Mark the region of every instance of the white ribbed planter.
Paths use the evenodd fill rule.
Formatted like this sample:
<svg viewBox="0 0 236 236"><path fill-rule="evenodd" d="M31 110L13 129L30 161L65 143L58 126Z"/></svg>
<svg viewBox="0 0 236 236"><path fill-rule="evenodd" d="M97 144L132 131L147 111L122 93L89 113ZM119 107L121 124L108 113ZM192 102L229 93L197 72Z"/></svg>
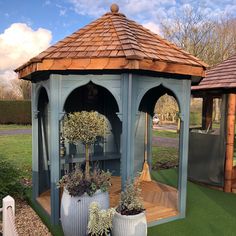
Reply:
<svg viewBox="0 0 236 236"><path fill-rule="evenodd" d="M145 213L143 212L139 214L135 215L121 215L120 213L116 212L113 218L113 225L112 232L112 236L125 236L123 235L131 236L146 236L147 234L147 223Z"/></svg>
<svg viewBox="0 0 236 236"><path fill-rule="evenodd" d="M86 194L83 195L79 197L73 197L69 195L68 190L64 189L61 201L61 222L64 233L65 236L86 236L88 220L88 213L90 204L94 201L99 203L101 207L101 209L108 209L109 207L109 197L108 192L101 192L101 190L99 190L91 197Z"/></svg>

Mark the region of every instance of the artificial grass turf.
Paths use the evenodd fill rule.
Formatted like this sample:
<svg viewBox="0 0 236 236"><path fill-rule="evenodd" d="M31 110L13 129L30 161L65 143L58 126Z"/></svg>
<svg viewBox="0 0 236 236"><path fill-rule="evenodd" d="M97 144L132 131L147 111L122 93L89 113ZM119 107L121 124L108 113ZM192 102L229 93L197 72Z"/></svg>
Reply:
<svg viewBox="0 0 236 236"><path fill-rule="evenodd" d="M184 219L152 227L148 229L148 236L167 236L171 235L178 236L221 236L236 236L236 194L229 193L225 193L220 191L201 186L190 182L188 182L187 189L187 205L186 218ZM161 182L166 183L172 186L175 186L177 182L177 169L171 170L162 170L158 173L153 171L153 177Z"/></svg>

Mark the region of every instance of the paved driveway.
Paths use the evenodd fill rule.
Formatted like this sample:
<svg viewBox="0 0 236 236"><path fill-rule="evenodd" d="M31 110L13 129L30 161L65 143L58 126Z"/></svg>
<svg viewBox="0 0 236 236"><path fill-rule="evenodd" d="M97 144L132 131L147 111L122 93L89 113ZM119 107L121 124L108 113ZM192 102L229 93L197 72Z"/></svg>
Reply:
<svg viewBox="0 0 236 236"><path fill-rule="evenodd" d="M11 135L26 134L31 134L31 129L14 129L10 130L0 130L0 136L7 135Z"/></svg>

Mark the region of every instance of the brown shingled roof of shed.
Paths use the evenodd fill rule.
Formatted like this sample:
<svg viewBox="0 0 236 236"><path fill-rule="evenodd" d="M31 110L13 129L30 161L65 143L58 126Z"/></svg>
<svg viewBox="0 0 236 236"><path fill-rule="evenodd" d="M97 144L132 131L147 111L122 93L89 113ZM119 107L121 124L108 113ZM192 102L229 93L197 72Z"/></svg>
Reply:
<svg viewBox="0 0 236 236"><path fill-rule="evenodd" d="M221 63L210 69L206 71L206 77L202 79L202 81L196 86L192 86L192 90L196 91L199 90L220 89L225 89L236 88L236 54Z"/></svg>
<svg viewBox="0 0 236 236"><path fill-rule="evenodd" d="M207 65L203 62L159 36L133 21L128 19L122 14L114 11L105 14L100 18L50 47L20 67L15 70L19 73L19 78L23 78L32 73L37 71L58 70L92 70L115 69L130 69L145 70L161 72L190 75L195 76L204 76L204 72Z"/></svg>

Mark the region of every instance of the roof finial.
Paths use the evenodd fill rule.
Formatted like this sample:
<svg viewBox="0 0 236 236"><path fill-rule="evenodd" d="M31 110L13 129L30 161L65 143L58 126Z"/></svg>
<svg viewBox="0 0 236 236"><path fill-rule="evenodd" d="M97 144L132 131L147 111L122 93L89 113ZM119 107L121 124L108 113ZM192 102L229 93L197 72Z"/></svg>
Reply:
<svg viewBox="0 0 236 236"><path fill-rule="evenodd" d="M118 13L119 9L119 6L117 4L113 3L110 8L111 12L114 13Z"/></svg>

